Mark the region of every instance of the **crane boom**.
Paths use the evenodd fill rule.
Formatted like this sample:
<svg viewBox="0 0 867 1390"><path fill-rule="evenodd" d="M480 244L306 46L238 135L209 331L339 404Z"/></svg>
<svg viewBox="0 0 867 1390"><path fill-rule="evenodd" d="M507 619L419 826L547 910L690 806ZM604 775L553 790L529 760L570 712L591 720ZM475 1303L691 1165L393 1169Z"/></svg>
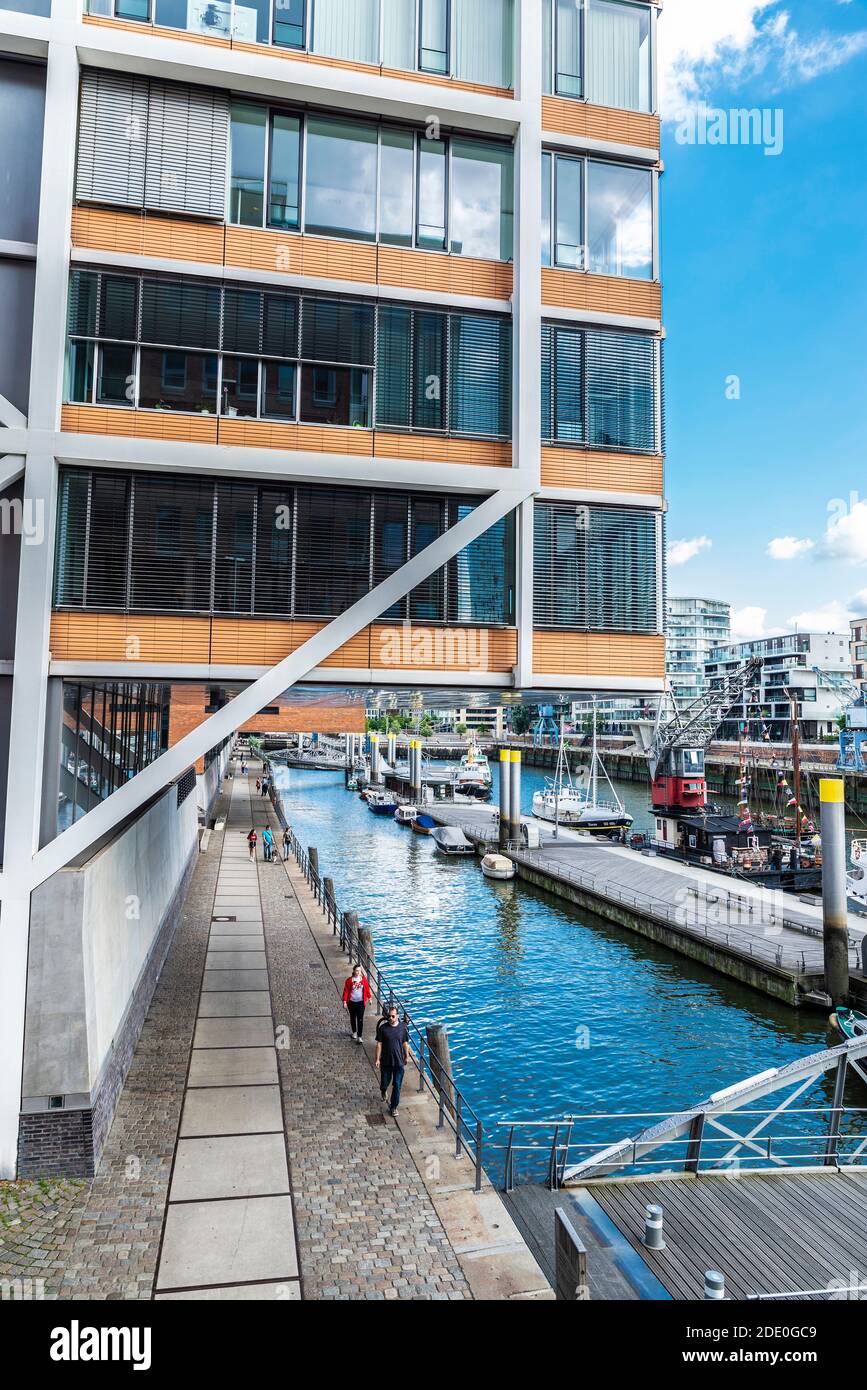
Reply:
<svg viewBox="0 0 867 1390"><path fill-rule="evenodd" d="M658 727L648 750L648 758L652 787L652 802L655 809L696 809L707 804L707 792L704 765L704 754L725 717L755 683L763 664L762 659L757 657L749 660L737 671L725 678L720 688L697 698L684 708L676 711L673 719L667 724Z"/></svg>

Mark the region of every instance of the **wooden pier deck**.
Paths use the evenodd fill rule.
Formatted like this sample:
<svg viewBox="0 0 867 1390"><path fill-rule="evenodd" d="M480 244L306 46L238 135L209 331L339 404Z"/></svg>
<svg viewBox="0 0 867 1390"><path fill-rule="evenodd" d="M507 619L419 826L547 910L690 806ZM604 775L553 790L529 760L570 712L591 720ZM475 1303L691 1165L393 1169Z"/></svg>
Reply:
<svg viewBox="0 0 867 1390"><path fill-rule="evenodd" d="M825 1291L843 1300L850 1285L867 1284L867 1173L817 1169L689 1175L648 1181L632 1179L590 1182L581 1190L602 1209L674 1300L702 1299L705 1271L716 1270L725 1276L726 1297L738 1300L759 1296ZM646 1251L642 1242L647 1204L663 1207L665 1250Z"/></svg>
<svg viewBox="0 0 867 1390"><path fill-rule="evenodd" d="M821 905L784 891L768 889L659 856L646 856L633 850L561 829L559 838L544 832L540 849L509 851L520 877L729 976L791 1004L822 1003L824 960ZM496 812L488 806L435 803L426 808L439 823L462 826L468 835L484 838L493 834ZM850 970L855 994L861 996L867 988L862 966L867 920L850 914Z"/></svg>

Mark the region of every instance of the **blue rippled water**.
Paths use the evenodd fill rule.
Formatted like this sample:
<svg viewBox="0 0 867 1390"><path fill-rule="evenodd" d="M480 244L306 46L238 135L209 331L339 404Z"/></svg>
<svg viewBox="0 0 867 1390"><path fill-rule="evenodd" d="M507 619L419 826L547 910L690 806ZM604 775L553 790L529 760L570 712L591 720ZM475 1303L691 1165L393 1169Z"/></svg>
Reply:
<svg viewBox="0 0 867 1390"><path fill-rule="evenodd" d="M523 883L496 884L483 877L476 859L447 861L436 854L432 842L371 813L355 794L345 791L342 775L283 770L278 777L287 814L302 843L318 847L322 872L333 878L339 906L354 909L373 932L378 963L390 984L408 1001L415 1020L447 1024L458 1082L491 1133L497 1120L609 1112L672 1112L734 1082L828 1044L829 1035L822 1015L794 1011ZM528 804L543 775L528 769L524 775L524 800ZM622 785L619 791L643 813L641 789Z"/></svg>

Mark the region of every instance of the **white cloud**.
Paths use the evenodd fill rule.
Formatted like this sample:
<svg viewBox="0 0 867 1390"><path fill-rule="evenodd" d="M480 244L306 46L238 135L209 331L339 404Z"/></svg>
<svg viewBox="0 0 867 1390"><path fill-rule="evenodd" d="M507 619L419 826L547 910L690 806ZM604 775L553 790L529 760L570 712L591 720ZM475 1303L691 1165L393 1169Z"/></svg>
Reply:
<svg viewBox="0 0 867 1390"><path fill-rule="evenodd" d="M867 587L857 592L852 598L849 603L849 611L854 616L858 616L867 615Z"/></svg>
<svg viewBox="0 0 867 1390"><path fill-rule="evenodd" d="M849 610L843 602L835 599L824 605L792 616L789 621L792 627L800 630L825 633L832 632L849 634Z"/></svg>
<svg viewBox="0 0 867 1390"><path fill-rule="evenodd" d="M732 635L735 640L748 641L781 634L782 629L768 629L766 623L768 610L762 607L754 606L748 606L741 609L732 611L731 622Z"/></svg>
<svg viewBox="0 0 867 1390"><path fill-rule="evenodd" d="M660 72L660 105L664 118L675 121L696 105L712 99L714 83L722 80L730 84L759 73L771 73L771 89L811 80L842 65L867 48L867 30L840 35L826 30L803 37L792 25L790 13L781 6L781 0L667 0L659 25Z"/></svg>
<svg viewBox="0 0 867 1390"><path fill-rule="evenodd" d="M789 536L771 539L765 551L769 557L778 561L786 561L800 558L814 548L815 542L808 538L800 539Z"/></svg>
<svg viewBox="0 0 867 1390"><path fill-rule="evenodd" d="M817 550L817 555L824 559L841 560L856 565L867 565L867 502L858 501L830 521Z"/></svg>
<svg viewBox="0 0 867 1390"><path fill-rule="evenodd" d="M670 566L677 566L685 564L702 551L712 548L713 541L705 535L694 539L674 541L669 544L668 551L668 562Z"/></svg>

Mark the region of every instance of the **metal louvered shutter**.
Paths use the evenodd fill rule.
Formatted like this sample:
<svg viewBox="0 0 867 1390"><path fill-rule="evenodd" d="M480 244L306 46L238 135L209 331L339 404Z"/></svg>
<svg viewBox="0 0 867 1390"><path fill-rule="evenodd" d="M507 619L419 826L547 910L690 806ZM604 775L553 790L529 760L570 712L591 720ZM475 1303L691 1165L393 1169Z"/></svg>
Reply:
<svg viewBox="0 0 867 1390"><path fill-rule="evenodd" d="M515 527L513 514L497 522L450 561L447 567L448 612L447 619L450 623L467 623L497 626L512 622L514 618ZM450 498L448 506L448 519L450 528L472 513L482 499L464 499Z"/></svg>
<svg viewBox="0 0 867 1390"><path fill-rule="evenodd" d="M552 502L535 503L534 570L534 621L539 628L565 628L584 631L616 631L654 633L658 630L658 559L656 515L653 511Z"/></svg>
<svg viewBox="0 0 867 1390"><path fill-rule="evenodd" d="M152 209L223 219L225 215L226 176L229 121L228 94L220 91L155 80L150 83L150 102L147 132L147 162L144 199L145 206Z"/></svg>
<svg viewBox="0 0 867 1390"><path fill-rule="evenodd" d="M658 353L656 339L648 335L593 330L586 333L587 409L587 436L590 447L607 447L639 452L659 452L660 445L656 406L659 398Z"/></svg>
<svg viewBox="0 0 867 1390"><path fill-rule="evenodd" d="M315 618L334 616L343 612L370 590L370 569L371 494L363 490L304 485L297 489L297 538L295 580L295 616Z"/></svg>
<svg viewBox="0 0 867 1390"><path fill-rule="evenodd" d="M510 320L467 313L450 315L450 350L449 427L453 433L505 438L511 435L512 393L512 326Z"/></svg>
<svg viewBox="0 0 867 1390"><path fill-rule="evenodd" d="M144 201L146 152L148 125L148 79L140 76L85 68L81 73L79 124L75 195L78 200L142 207Z"/></svg>

